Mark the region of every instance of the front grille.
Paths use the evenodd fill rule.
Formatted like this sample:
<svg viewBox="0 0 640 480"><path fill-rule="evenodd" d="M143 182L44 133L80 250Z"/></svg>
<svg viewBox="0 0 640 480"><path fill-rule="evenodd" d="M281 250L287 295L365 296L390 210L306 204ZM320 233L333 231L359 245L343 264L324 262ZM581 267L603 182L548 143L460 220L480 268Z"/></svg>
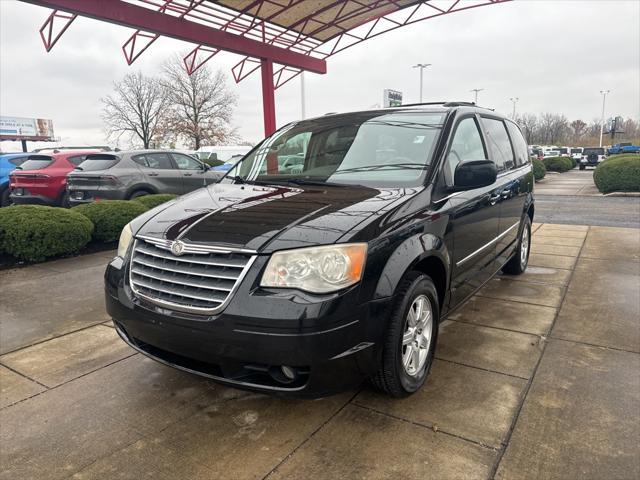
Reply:
<svg viewBox="0 0 640 480"><path fill-rule="evenodd" d="M134 293L160 306L190 312L211 314L220 310L234 291L252 262L254 258L248 254L198 246L187 246L185 255L176 256L170 252L170 241L137 238L134 244L130 269L130 283Z"/></svg>

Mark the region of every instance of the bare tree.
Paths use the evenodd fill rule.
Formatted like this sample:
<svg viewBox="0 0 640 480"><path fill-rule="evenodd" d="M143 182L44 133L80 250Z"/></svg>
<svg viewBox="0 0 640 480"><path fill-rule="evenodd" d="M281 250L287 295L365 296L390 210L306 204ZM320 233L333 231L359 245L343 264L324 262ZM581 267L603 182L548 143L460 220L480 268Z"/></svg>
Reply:
<svg viewBox="0 0 640 480"><path fill-rule="evenodd" d="M576 140L580 139L585 132L587 125L585 122L580 119L577 119L573 121L569 125L572 131L572 135L574 140Z"/></svg>
<svg viewBox="0 0 640 480"><path fill-rule="evenodd" d="M226 77L220 70L214 73L205 65L189 76L181 57L176 56L164 65L165 86L169 94L172 112L171 119L171 124L176 135L191 147L197 150L204 144L213 145L226 143L237 140L236 132L230 125L233 109L236 104L236 96L227 88Z"/></svg>
<svg viewBox="0 0 640 480"><path fill-rule="evenodd" d="M128 135L131 141L139 140L145 148L158 145L162 140L158 137L161 132L160 127L165 120L168 104L168 97L163 85L159 80L144 76L141 72L127 74L122 81L114 83L114 93L101 99L103 105L102 118L106 126L108 136L118 140L124 135Z"/></svg>
<svg viewBox="0 0 640 480"><path fill-rule="evenodd" d="M536 115L528 113L516 116L516 121L520 126L526 139L529 144L534 144L535 136L538 125L538 120Z"/></svg>

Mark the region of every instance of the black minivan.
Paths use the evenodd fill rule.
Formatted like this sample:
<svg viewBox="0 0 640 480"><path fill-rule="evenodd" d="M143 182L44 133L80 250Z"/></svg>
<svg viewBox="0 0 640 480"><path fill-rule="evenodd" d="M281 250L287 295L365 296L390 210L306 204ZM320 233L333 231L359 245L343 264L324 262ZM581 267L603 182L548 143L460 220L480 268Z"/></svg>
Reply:
<svg viewBox="0 0 640 480"><path fill-rule="evenodd" d="M107 308L122 339L135 349L163 363L237 387L277 393L316 397L353 387L367 378L388 394L399 397L413 393L423 385L432 365L440 322L497 273L521 274L527 267L534 211L532 171L526 141L516 124L495 112L458 101L332 115L288 124L264 140L227 173L221 181L153 209L132 221L122 232L117 255L105 273ZM292 169L287 160L297 158Z"/></svg>

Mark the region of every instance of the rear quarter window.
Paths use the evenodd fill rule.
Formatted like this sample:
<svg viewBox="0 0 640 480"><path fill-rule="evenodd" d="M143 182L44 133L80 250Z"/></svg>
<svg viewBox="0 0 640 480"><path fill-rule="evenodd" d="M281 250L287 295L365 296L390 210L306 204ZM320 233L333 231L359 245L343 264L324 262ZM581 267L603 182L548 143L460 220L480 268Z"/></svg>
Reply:
<svg viewBox="0 0 640 480"><path fill-rule="evenodd" d="M530 162L529 157L528 147L523 135L517 125L512 122L508 121L506 123L510 138L512 142L515 158L516 166L522 166Z"/></svg>
<svg viewBox="0 0 640 480"><path fill-rule="evenodd" d="M492 158L496 165L499 172L511 169L515 166L515 160L513 151L508 134L503 121L495 119L483 117L482 122L485 134Z"/></svg>

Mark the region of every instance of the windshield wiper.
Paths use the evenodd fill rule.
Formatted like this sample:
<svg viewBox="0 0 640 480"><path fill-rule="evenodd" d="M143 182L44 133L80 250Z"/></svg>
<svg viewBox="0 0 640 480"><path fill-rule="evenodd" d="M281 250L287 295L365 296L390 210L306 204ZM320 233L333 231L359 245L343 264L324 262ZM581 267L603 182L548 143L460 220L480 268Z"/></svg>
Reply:
<svg viewBox="0 0 640 480"><path fill-rule="evenodd" d="M332 175L364 171L373 171L385 169L398 170L425 170L429 168L429 165L423 165L412 163L396 163L392 164L370 165L358 167L335 171Z"/></svg>
<svg viewBox="0 0 640 480"><path fill-rule="evenodd" d="M304 179L296 178L292 178L294 179L289 179L283 180L290 184L299 185L306 185L329 186L335 186L342 187L353 186L353 185L338 183L329 182L313 180Z"/></svg>

